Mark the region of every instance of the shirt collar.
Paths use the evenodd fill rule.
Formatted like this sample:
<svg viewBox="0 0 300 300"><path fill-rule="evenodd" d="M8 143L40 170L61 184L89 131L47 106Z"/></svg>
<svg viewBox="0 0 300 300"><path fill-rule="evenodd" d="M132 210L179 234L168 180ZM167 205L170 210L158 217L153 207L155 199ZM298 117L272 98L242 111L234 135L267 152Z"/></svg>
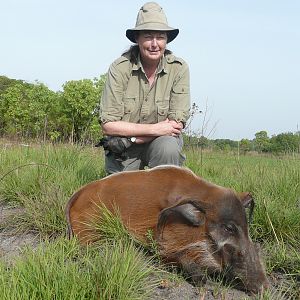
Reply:
<svg viewBox="0 0 300 300"><path fill-rule="evenodd" d="M158 70L157 73L161 73L163 71L165 73L167 73L166 66L166 59L164 55L161 59L157 69Z"/></svg>
<svg viewBox="0 0 300 300"><path fill-rule="evenodd" d="M167 73L166 64L166 59L164 55L161 59L157 68L157 74L161 73L162 72ZM142 72L145 73L144 70L142 63L141 64L140 54L138 54L137 63L134 64L132 68L132 70L137 70L141 69Z"/></svg>

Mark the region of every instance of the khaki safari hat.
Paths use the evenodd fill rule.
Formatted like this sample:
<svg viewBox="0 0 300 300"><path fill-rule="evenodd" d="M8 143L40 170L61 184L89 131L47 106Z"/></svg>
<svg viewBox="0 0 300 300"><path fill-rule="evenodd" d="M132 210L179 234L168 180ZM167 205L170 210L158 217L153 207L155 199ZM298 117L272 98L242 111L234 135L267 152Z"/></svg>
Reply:
<svg viewBox="0 0 300 300"><path fill-rule="evenodd" d="M175 29L168 26L167 18L163 10L157 3L153 2L148 2L142 6L138 13L136 23L136 28L126 30L126 36L131 42L136 43L135 36L135 32L145 30L158 31L163 31L167 33L167 41L168 43L174 40L177 36L179 32L179 29Z"/></svg>

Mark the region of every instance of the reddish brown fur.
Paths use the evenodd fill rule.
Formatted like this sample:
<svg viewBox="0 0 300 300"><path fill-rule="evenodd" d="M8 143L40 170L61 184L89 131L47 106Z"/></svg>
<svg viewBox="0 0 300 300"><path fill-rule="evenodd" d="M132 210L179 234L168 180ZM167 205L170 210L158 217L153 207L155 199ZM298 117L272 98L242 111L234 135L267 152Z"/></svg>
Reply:
<svg viewBox="0 0 300 300"><path fill-rule="evenodd" d="M139 238L143 239L149 228L156 232L157 219L161 210L174 204L185 198L205 198L209 201L214 198L218 194L224 192L225 189L212 184L200 179L188 170L174 167L159 167L145 171L136 171L119 173L91 183L83 187L73 195L68 204L66 209L66 213L69 225L75 235L83 242L90 242L90 227L86 225L90 222L91 215L93 215L99 205L104 204L110 211L115 205L119 208L122 220L127 225L128 229L138 235Z"/></svg>
<svg viewBox="0 0 300 300"><path fill-rule="evenodd" d="M215 185L200 178L187 169L169 166L163 166L144 171L135 171L119 173L91 183L85 186L73 195L66 208L69 231L76 235L82 243L89 243L94 241L93 230L91 226L93 219L97 218L98 208L103 204L112 211L117 207L123 222L131 233L141 240L146 242L146 235L149 230L153 231L163 257L170 261L177 263L197 277L203 268L212 271L220 271L226 266L236 263L237 274L247 278L241 278L249 290L258 291L262 284L266 285L267 280L262 266L248 234L248 229L244 207L250 198L249 193L236 193L230 189ZM233 223L237 229L237 234L227 234L223 227L227 224ZM247 262L247 251L251 251L251 262ZM241 257L239 262L230 263L236 257ZM252 268L251 263L255 264L255 274L250 272ZM241 264L245 264L242 271L239 270Z"/></svg>

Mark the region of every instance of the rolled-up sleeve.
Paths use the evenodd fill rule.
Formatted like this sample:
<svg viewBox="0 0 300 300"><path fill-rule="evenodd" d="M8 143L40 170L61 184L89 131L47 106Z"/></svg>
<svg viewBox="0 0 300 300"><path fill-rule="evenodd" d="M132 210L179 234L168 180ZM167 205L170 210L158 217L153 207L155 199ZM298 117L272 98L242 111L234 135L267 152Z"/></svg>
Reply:
<svg viewBox="0 0 300 300"><path fill-rule="evenodd" d="M189 70L188 66L185 62L181 67L180 71L176 77L171 91L170 104L168 118L184 124L186 123L189 117L190 107L190 81Z"/></svg>
<svg viewBox="0 0 300 300"><path fill-rule="evenodd" d="M120 121L124 114L124 105L123 101L124 87L124 75L118 67L116 63L113 63L110 67L108 71L107 78L102 95L100 103L99 120L100 124L104 124L111 121Z"/></svg>

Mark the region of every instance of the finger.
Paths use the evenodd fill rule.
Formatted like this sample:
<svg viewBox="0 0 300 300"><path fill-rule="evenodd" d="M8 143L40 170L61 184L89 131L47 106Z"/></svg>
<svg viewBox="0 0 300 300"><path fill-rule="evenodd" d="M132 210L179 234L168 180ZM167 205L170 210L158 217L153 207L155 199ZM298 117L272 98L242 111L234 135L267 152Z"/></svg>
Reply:
<svg viewBox="0 0 300 300"><path fill-rule="evenodd" d="M182 127L179 123L175 123L177 124L173 127L179 130L183 129L182 128Z"/></svg>
<svg viewBox="0 0 300 300"><path fill-rule="evenodd" d="M172 124L173 128L175 128L180 130L184 127L183 126L181 122L177 122L174 120L172 120L168 123Z"/></svg>

